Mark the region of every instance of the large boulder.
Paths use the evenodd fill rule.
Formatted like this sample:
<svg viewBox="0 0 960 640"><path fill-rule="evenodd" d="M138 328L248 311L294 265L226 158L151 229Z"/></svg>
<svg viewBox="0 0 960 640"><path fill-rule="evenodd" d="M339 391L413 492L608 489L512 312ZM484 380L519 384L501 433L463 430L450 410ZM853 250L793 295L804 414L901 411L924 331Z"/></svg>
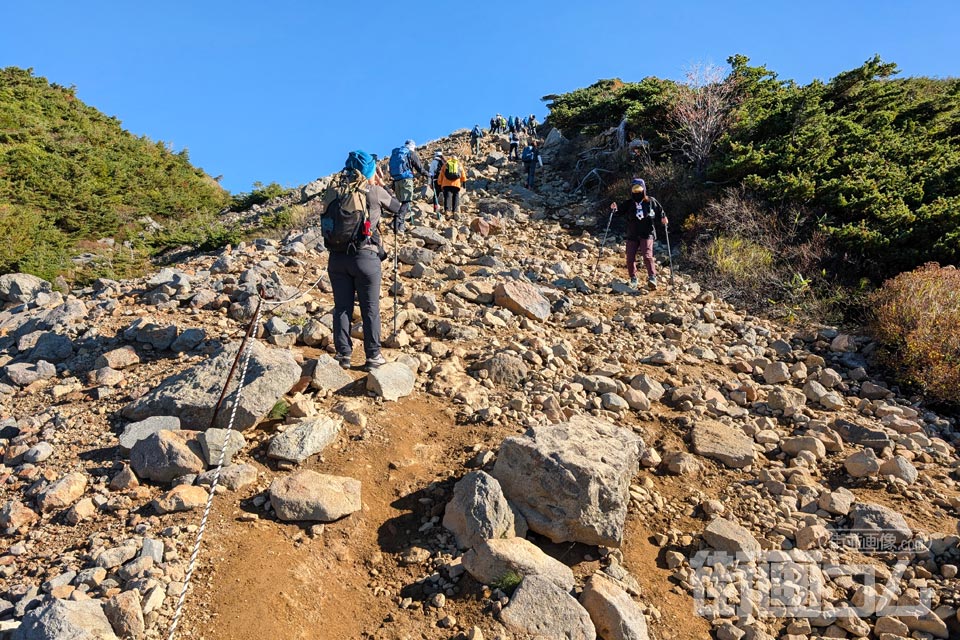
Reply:
<svg viewBox="0 0 960 640"><path fill-rule="evenodd" d="M13 640L118 640L99 600L71 600L55 599L25 615L20 626L13 634Z"/></svg>
<svg viewBox="0 0 960 640"><path fill-rule="evenodd" d="M526 535L527 527L525 520L507 501L497 480L483 471L474 471L467 474L455 484L453 497L446 507L443 520L443 526L455 534L458 545L462 548L471 548L487 539L522 537Z"/></svg>
<svg viewBox="0 0 960 640"><path fill-rule="evenodd" d="M342 426L342 420L325 416L305 418L285 431L273 437L270 443L267 454L271 458L293 462L300 463L309 457L320 452L330 444L336 440Z"/></svg>
<svg viewBox="0 0 960 640"><path fill-rule="evenodd" d="M526 634L530 637L561 640L595 640L597 636L595 627L588 613L567 590L561 589L549 580L534 575L525 578L512 596L509 604L501 611L500 618L506 628L516 634Z"/></svg>
<svg viewBox="0 0 960 640"><path fill-rule="evenodd" d="M124 407L121 414L129 420L142 420L155 415L174 415L179 417L185 429L206 429L210 427L215 407L238 349L238 343L227 347L214 357L163 381L155 389ZM269 348L258 341L253 341L246 381L236 414L234 429L243 430L252 427L268 414L278 400L300 380L301 368L289 351ZM239 371L230 385L230 391L213 427L226 428L232 411Z"/></svg>
<svg viewBox="0 0 960 640"><path fill-rule="evenodd" d="M34 275L22 273L14 273L10 274L0 275L0 302L25 303L31 301L38 293L51 291L50 283Z"/></svg>
<svg viewBox="0 0 960 640"><path fill-rule="evenodd" d="M528 377L528 369L521 357L505 352L501 352L493 355L480 366L481 370L487 371L489 379L494 383L512 388L518 385Z"/></svg>
<svg viewBox="0 0 960 640"><path fill-rule="evenodd" d="M550 303L540 292L537 287L529 283L518 281L508 281L497 284L494 293L494 301L496 305L503 307L518 315L524 316L530 319L544 321L550 316Z"/></svg>
<svg viewBox="0 0 960 640"><path fill-rule="evenodd" d="M570 590L574 585L574 575L570 567L546 554L534 544L523 538L496 538L480 542L464 554L462 562L465 569L479 582L490 585L502 585L512 580L534 575L542 576L564 590Z"/></svg>
<svg viewBox="0 0 960 640"><path fill-rule="evenodd" d="M646 448L641 438L631 431L595 418L576 416L565 423L533 427L523 435L509 438L503 441L492 475L499 481L507 498L526 518L529 528L557 542L574 541L595 545L619 546L623 537L631 480L639 470L639 459Z"/></svg>
<svg viewBox="0 0 960 640"><path fill-rule="evenodd" d="M271 504L278 518L285 521L309 521L332 522L361 509L361 482L351 478L322 474L309 470L302 470L285 477L277 478L270 486L269 493Z"/></svg>
<svg viewBox="0 0 960 640"><path fill-rule="evenodd" d="M755 458L754 441L738 428L713 421L701 421L694 426L692 432L692 442L693 448L696 453L719 461L728 467L740 469L753 464Z"/></svg>
<svg viewBox="0 0 960 640"><path fill-rule="evenodd" d="M851 531L857 534L881 539L886 536L890 536L896 546L913 537L913 532L904 518L900 513L882 505L871 503L860 503L854 505L849 513Z"/></svg>

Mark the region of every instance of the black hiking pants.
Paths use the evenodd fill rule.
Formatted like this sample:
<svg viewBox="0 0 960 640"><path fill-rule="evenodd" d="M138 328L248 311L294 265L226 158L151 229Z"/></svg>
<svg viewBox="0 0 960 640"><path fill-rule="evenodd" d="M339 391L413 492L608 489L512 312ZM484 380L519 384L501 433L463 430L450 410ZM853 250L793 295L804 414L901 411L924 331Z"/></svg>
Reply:
<svg viewBox="0 0 960 640"><path fill-rule="evenodd" d="M334 303L333 318L333 334L337 357L351 356L353 350L350 332L355 299L359 301L363 332L364 351L367 359L374 358L380 354L381 332L380 301L381 261L376 251L361 250L355 255L329 252L328 273L333 290Z"/></svg>
<svg viewBox="0 0 960 640"><path fill-rule="evenodd" d="M460 187L450 186L443 186L444 204L444 211L447 212L459 213L460 199Z"/></svg>

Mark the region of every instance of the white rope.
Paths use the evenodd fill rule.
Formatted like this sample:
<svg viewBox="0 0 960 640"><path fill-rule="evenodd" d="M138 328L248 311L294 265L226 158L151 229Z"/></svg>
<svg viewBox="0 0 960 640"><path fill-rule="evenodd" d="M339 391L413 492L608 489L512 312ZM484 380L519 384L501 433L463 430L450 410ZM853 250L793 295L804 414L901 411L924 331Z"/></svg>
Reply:
<svg viewBox="0 0 960 640"><path fill-rule="evenodd" d="M252 323L254 328L248 339L242 358L241 372L230 417L213 477L207 500L183 584L168 635L168 640L174 640L177 626L181 618L187 593L195 568L214 496L219 483L220 477L233 428L245 381L253 343L255 339L260 317L260 308L259 304Z"/></svg>

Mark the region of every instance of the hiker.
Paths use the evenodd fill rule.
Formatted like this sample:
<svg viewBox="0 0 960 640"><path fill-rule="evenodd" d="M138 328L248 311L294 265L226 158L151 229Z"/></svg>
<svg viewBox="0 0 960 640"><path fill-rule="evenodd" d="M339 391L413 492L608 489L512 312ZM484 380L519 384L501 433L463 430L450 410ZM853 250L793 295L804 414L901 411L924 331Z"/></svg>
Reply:
<svg viewBox="0 0 960 640"><path fill-rule="evenodd" d="M321 222L325 245L329 251L328 274L333 291L334 304L333 317L333 334L337 360L342 368L350 368L353 347L350 335L355 296L359 301L362 325L366 369L376 368L386 362L381 353L381 329L380 308L381 262L386 256L379 230L379 223L384 210L398 215L402 207L401 203L382 186L376 184L376 163L368 153L358 150L350 153L337 183L325 192L323 198L324 211Z"/></svg>
<svg viewBox="0 0 960 640"><path fill-rule="evenodd" d="M519 116L515 116L514 121L515 125L515 131L518 133L522 133L523 131L521 128L521 119Z"/></svg>
<svg viewBox="0 0 960 640"><path fill-rule="evenodd" d="M502 133L506 133L507 129L507 122L505 118L501 115L499 118L499 132Z"/></svg>
<svg viewBox="0 0 960 640"><path fill-rule="evenodd" d="M536 130L538 125L535 115L531 114L529 117L528 133L532 136L535 136L537 132Z"/></svg>
<svg viewBox="0 0 960 640"><path fill-rule="evenodd" d="M614 214L626 216L626 264L631 286L636 288L638 284L636 265L637 253L641 254L646 268L648 285L651 290L656 289L656 264L653 253L654 243L656 236L655 220L657 217L665 229L669 222L660 203L647 193L645 182L642 178L634 178L631 183L631 198L622 202L618 208L616 201L609 206Z"/></svg>
<svg viewBox="0 0 960 640"><path fill-rule="evenodd" d="M514 118L512 115L508 117L507 122L508 131L513 133L514 129Z"/></svg>
<svg viewBox="0 0 960 640"><path fill-rule="evenodd" d="M496 133L496 129L497 125L498 122L496 117L491 117L490 122L490 131L492 134Z"/></svg>
<svg viewBox="0 0 960 640"><path fill-rule="evenodd" d="M455 214L459 213L460 199L460 190L465 187L466 177L465 170L462 162L456 156L452 156L447 159L440 172L439 177L439 183L442 188L444 199L444 214L451 213Z"/></svg>
<svg viewBox="0 0 960 640"><path fill-rule="evenodd" d="M535 179L535 172L538 165L542 168L543 162L540 153L538 143L535 139L531 139L528 144L524 149L521 155L521 160L523 161L527 174L527 178L526 185L528 189L533 190Z"/></svg>
<svg viewBox="0 0 960 640"><path fill-rule="evenodd" d="M510 146L509 148L508 159L513 159L519 162L520 160L520 153L519 149L520 139L519 135L517 131L511 131L509 139Z"/></svg>
<svg viewBox="0 0 960 640"><path fill-rule="evenodd" d="M434 193L433 202L433 211L438 214L438 219L440 218L439 211L439 200L441 192L441 188L439 182L439 177L445 163L443 152L438 149L434 154L433 158L430 163L428 169L428 176Z"/></svg>
<svg viewBox="0 0 960 640"><path fill-rule="evenodd" d="M471 150L474 155L479 155L480 151L480 139L484 137L484 134L478 123L475 125L471 132L470 136Z"/></svg>
<svg viewBox="0 0 960 640"><path fill-rule="evenodd" d="M416 151L416 146L414 140L406 140L403 146L396 148L392 151L389 163L390 174L393 181L393 190L402 206L400 211L393 219L393 230L399 233L404 231L406 218L411 207L411 203L414 197L414 175L426 176L423 165Z"/></svg>

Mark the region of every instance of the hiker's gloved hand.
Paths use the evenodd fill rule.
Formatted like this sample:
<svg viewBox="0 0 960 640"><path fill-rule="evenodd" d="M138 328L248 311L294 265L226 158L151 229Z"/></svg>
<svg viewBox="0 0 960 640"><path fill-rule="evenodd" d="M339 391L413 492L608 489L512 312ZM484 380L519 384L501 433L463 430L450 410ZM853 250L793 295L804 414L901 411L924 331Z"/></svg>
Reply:
<svg viewBox="0 0 960 640"><path fill-rule="evenodd" d="M611 211L615 213L616 212L618 211L618 205L614 202L615 203L611 203L610 207Z"/></svg>

